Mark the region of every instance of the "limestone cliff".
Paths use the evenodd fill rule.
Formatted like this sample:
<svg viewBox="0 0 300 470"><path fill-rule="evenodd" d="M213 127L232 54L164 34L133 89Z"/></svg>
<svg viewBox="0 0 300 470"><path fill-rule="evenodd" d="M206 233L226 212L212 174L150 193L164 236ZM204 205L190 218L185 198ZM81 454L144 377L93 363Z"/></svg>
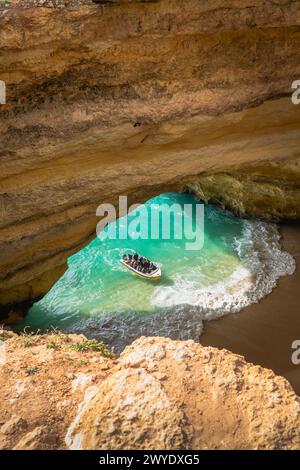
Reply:
<svg viewBox="0 0 300 470"><path fill-rule="evenodd" d="M297 449L300 445L300 401L286 380L269 370L245 362L244 358L223 350L202 346L191 341L181 342L163 338L141 338L125 349L119 359L110 358L107 350L98 351L81 336L54 334L38 336L21 336L11 335L0 348L0 380L2 395L0 406L0 448L6 449L118 449Z"/></svg>
<svg viewBox="0 0 300 470"><path fill-rule="evenodd" d="M225 1L167 0L145 2L124 0L110 2L74 1L32 1L15 1L0 7L0 78L7 84L7 104L0 106L1 153L0 160L0 305L33 299L46 292L66 268L66 259L94 237L96 220L95 209L102 202L115 202L119 194L128 194L131 202L140 202L162 191L183 188L190 184L202 197L244 214L259 216L274 220L299 219L299 180L300 108L291 103L291 82L300 77L300 1L263 1L257 0ZM234 200L238 187L239 201Z"/></svg>
<svg viewBox="0 0 300 470"><path fill-rule="evenodd" d="M218 205L241 217L255 217L273 222L290 221L299 221L300 217L300 173L299 158L287 160L274 160L244 164L238 167L214 173L207 172L186 184L186 189L190 191L206 202Z"/></svg>

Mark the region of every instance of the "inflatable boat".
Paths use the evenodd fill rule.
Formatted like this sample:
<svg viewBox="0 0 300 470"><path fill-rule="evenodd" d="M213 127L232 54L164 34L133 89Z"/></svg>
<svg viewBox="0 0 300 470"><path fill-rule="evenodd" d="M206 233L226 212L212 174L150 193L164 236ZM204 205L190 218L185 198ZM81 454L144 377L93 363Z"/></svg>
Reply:
<svg viewBox="0 0 300 470"><path fill-rule="evenodd" d="M159 280L161 277L161 271L160 267L156 266L154 267L156 268L149 273L144 273L134 268L130 265L128 261L121 259L120 262L129 270L134 274L144 279L151 280Z"/></svg>

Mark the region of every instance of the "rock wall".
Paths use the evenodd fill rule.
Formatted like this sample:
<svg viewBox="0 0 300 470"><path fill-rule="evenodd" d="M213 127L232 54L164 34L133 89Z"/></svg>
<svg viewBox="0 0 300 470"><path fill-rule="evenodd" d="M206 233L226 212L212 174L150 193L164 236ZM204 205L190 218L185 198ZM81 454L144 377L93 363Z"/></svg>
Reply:
<svg viewBox="0 0 300 470"><path fill-rule="evenodd" d="M0 107L0 306L31 300L45 293L66 269L66 259L89 241L95 235L95 209L102 202L116 202L119 194L129 195L129 202L141 202L162 191L183 189L189 184L206 199L243 213L275 220L299 220L299 128L300 108L291 103L291 82L300 77L300 2L244 0L223 2L216 0L201 2L194 0L165 0L148 2L122 1L96 4L90 1L52 2L16 2L0 8L0 78L7 84L7 104ZM238 206L232 194L237 186L242 200ZM249 200L249 184L256 195L258 186L261 196Z"/></svg>
<svg viewBox="0 0 300 470"><path fill-rule="evenodd" d="M9 449L116 449L298 449L300 445L300 401L286 380L267 369L246 363L244 358L226 351L202 346L191 341L181 342L163 338L141 338L125 349L120 358L116 359L105 357L103 353L76 346L85 343L82 336L53 334L40 336L16 336L6 339L0 349L0 380L2 395L0 406L0 449Z"/></svg>
<svg viewBox="0 0 300 470"><path fill-rule="evenodd" d="M299 221L300 217L300 175L299 158L287 160L275 160L251 163L226 171L214 173L205 173L186 184L186 188L207 203L219 205L224 209L229 210L238 216L252 218L254 217L273 222L290 221Z"/></svg>

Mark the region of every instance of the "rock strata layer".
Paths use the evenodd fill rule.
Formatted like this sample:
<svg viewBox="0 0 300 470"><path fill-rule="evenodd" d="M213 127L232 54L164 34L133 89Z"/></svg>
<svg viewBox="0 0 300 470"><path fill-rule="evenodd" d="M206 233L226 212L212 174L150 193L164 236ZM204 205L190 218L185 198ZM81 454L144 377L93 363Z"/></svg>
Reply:
<svg viewBox="0 0 300 470"><path fill-rule="evenodd" d="M191 0L144 2L139 1L97 2L72 0L63 2L13 2L0 8L0 79L6 82L7 103L0 106L0 304L3 308L10 304L34 299L46 292L65 270L67 257L80 249L95 235L96 209L101 202L116 203L120 194L129 196L129 202L141 202L163 191L180 190L192 183L195 192L205 199L244 215L257 216L270 220L299 220L299 182L300 108L291 103L291 82L300 77L300 2L244 0L224 2L217 0L202 2Z"/></svg>

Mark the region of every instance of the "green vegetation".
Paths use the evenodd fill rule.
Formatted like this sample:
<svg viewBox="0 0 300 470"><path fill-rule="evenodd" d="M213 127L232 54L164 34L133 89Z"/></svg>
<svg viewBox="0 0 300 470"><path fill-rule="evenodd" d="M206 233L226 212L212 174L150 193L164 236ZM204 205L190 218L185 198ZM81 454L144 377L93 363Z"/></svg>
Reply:
<svg viewBox="0 0 300 470"><path fill-rule="evenodd" d="M115 358L115 354L107 348L107 347L103 342L99 342L95 339L91 340L85 339L80 342L73 343L68 346L68 349L71 351L85 352L90 351L101 352L104 357L111 358Z"/></svg>
<svg viewBox="0 0 300 470"><path fill-rule="evenodd" d="M38 367L34 366L30 367L28 367L26 371L28 375L33 375L38 371Z"/></svg>
<svg viewBox="0 0 300 470"><path fill-rule="evenodd" d="M242 217L253 217L273 222L300 220L300 194L299 173L293 167L292 163L290 163L291 168L282 164L280 173L275 163L272 165L264 164L246 167L226 172L200 175L191 182L186 185L186 189L196 195L205 202L217 205L232 212L236 215Z"/></svg>
<svg viewBox="0 0 300 470"><path fill-rule="evenodd" d="M25 328L21 335L24 339L24 347L30 347L35 344L36 344L37 336L37 334L32 332L27 332Z"/></svg>
<svg viewBox="0 0 300 470"><path fill-rule="evenodd" d="M113 359L116 355L111 351L108 348L103 342L99 342L94 339L92 340L84 339L78 342L72 342L71 338L67 335L54 328L51 330L46 332L46 334L40 334L40 331L35 332L27 332L25 328L21 335L24 339L24 347L29 347L37 344L38 340L43 338L47 340L46 345L47 349L60 350L64 344L67 344L67 350L71 351L84 352L90 351L99 352L105 357ZM85 365L88 363L84 360L80 360L80 365ZM0 336L0 341L2 339Z"/></svg>
<svg viewBox="0 0 300 470"><path fill-rule="evenodd" d="M24 340L24 347L28 347L32 346L33 342L32 338L28 336L29 337L25 337Z"/></svg>
<svg viewBox="0 0 300 470"><path fill-rule="evenodd" d="M0 329L0 342L4 342L12 337L12 332L8 330L5 330L1 324Z"/></svg>
<svg viewBox="0 0 300 470"><path fill-rule="evenodd" d="M61 348L61 342L59 337L55 336L54 336L48 341L47 346L48 349L52 349L57 350Z"/></svg>
<svg viewBox="0 0 300 470"><path fill-rule="evenodd" d="M47 344L47 348L57 350L61 349L62 344L70 341L69 340L69 339L65 334L54 328L52 329L54 330L47 334L50 335L50 338Z"/></svg>

